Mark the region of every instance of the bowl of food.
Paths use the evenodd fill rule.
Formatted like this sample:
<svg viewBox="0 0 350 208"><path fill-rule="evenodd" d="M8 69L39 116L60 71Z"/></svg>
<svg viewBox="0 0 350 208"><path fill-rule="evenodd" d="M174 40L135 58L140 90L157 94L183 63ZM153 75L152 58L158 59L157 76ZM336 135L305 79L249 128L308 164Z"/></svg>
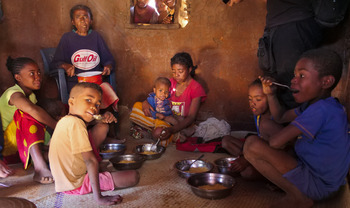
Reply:
<svg viewBox="0 0 350 208"><path fill-rule="evenodd" d="M210 172L214 167L214 165L212 163L204 161L205 160L199 160L195 161L195 159L184 159L186 160L181 160L175 163L174 166L177 172L180 177L187 178L191 176L196 174ZM182 167L192 163L193 161L194 163L190 166L189 170L187 170L183 171L182 168Z"/></svg>
<svg viewBox="0 0 350 208"><path fill-rule="evenodd" d="M219 173L226 174L232 174L231 167L233 162L239 157L223 157L225 158L220 158L214 161L214 165L215 164L217 168Z"/></svg>
<svg viewBox="0 0 350 208"><path fill-rule="evenodd" d="M135 148L135 153L145 156L145 157L147 160L151 160L155 159L160 158L163 153L165 152L166 148L163 146L158 145L155 149L152 149L153 144L145 144L141 145L137 145Z"/></svg>
<svg viewBox="0 0 350 208"><path fill-rule="evenodd" d="M191 176L187 179L187 183L191 188L194 194L200 197L210 199L217 199L224 198L230 195L231 191L235 184L235 180L232 176L224 174L216 173L203 173L199 174L196 174Z"/></svg>
<svg viewBox="0 0 350 208"><path fill-rule="evenodd" d="M95 83L99 85L102 84L103 80L102 82L102 72L98 71L91 71L89 72L85 72L77 74L78 80L78 82L88 82Z"/></svg>
<svg viewBox="0 0 350 208"><path fill-rule="evenodd" d="M139 169L142 165L145 160L145 157L141 155L137 154L126 154L122 155L118 155L114 157L109 160L112 164L115 169L120 170L130 170Z"/></svg>
<svg viewBox="0 0 350 208"><path fill-rule="evenodd" d="M99 151L100 156L104 159L109 159L117 155L119 155L124 154L124 153L126 149L126 145L124 144L111 143L109 144L104 144L100 146L100 153Z"/></svg>

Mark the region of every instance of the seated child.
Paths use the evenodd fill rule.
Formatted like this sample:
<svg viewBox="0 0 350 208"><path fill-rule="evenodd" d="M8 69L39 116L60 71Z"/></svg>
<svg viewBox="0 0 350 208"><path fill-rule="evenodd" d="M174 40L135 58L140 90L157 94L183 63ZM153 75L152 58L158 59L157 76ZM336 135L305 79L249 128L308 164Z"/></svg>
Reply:
<svg viewBox="0 0 350 208"><path fill-rule="evenodd" d="M2 122L2 129L4 132L4 147L2 151L3 160L7 163L17 163L20 158L26 170L30 162L30 158L33 160L35 173L32 180L45 184L54 182L52 176L41 151L41 147L44 142L45 125L53 129L55 128L57 121L50 116L45 110L36 105L37 101L35 94L32 92L35 90L40 90L42 79L39 67L35 61L26 57L21 57L14 59L8 57L6 65L8 69L13 75L16 84L5 91L0 98L0 111Z"/></svg>
<svg viewBox="0 0 350 208"><path fill-rule="evenodd" d="M291 84L295 101L303 104L295 109L285 111L277 100L275 87L269 79L261 78L264 92L267 96L269 108L274 119L278 122L292 122L276 134L272 135L267 142L255 136L248 137L245 143L243 153L248 161L263 175L273 183L285 191L286 195L277 202L274 207L312 207L314 200L324 199L334 194L346 182L345 178L349 170L350 160L350 139L348 131L348 123L345 109L335 98L331 97L331 92L335 88L341 77L343 65L340 56L333 51L325 49L308 50L302 54L295 67L294 74ZM293 140L298 137L294 146L296 157L291 156L280 149L289 141Z"/></svg>
<svg viewBox="0 0 350 208"><path fill-rule="evenodd" d="M177 125L177 121L173 116L173 114L171 108L171 101L168 100L171 83L169 79L164 77L160 77L156 79L155 84L153 89L153 93L150 93L148 98L147 99L147 100L150 104L154 110L155 111L151 111L152 117L155 119L160 119L165 121L173 125Z"/></svg>
<svg viewBox="0 0 350 208"><path fill-rule="evenodd" d="M258 135L262 140L268 141L271 136L276 133L284 127L276 122L272 119L267 100L267 96L263 92L261 80L257 79L251 83L248 88L249 101L249 105L252 112L253 113ZM261 175L249 163L244 157L243 153L244 139L241 139L230 136L225 136L222 140L222 147L228 151L232 155L239 158L235 160L232 164L232 172L239 172L242 177L248 179L252 179L261 178Z"/></svg>
<svg viewBox="0 0 350 208"><path fill-rule="evenodd" d="M99 163L94 153L93 144L89 142L89 137L87 127L87 123L93 120L93 115L99 114L99 108L101 103L102 91L99 85L92 83L78 83L71 91L68 103L69 105L69 114L62 118L58 123L52 137L49 152L50 166L54 177L56 181L55 186L56 192L63 192L67 194L76 194L81 195L93 192L93 196L96 202L100 204L109 205L122 202L122 197L118 195L114 196L102 196L101 191L113 190L116 188L123 188L133 186L137 184L139 180L139 175L137 171L133 170L113 172L105 172L99 173ZM115 117L110 113L106 111L101 122L107 123L116 121ZM92 134L98 133L99 129L95 125L91 130Z"/></svg>

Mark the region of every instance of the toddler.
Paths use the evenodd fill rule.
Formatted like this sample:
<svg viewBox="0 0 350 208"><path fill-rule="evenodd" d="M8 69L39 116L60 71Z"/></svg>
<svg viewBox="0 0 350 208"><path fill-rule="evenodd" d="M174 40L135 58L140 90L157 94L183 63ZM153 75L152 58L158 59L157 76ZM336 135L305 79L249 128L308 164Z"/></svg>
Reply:
<svg viewBox="0 0 350 208"><path fill-rule="evenodd" d="M263 92L261 80L257 79L249 85L248 90L249 106L254 116L254 118L258 136L262 139L268 141L271 136L281 130L283 126L275 122L272 118L269 108L267 100L267 96ZM232 156L238 157L232 165L231 171L235 172L239 172L243 178L250 179L261 178L261 176L249 163L245 158L242 151L245 139L240 139L230 136L225 136L222 141L223 148L227 150Z"/></svg>
<svg viewBox="0 0 350 208"><path fill-rule="evenodd" d="M344 185L346 176L349 170L350 160L350 140L348 130L348 123L345 109L335 98L331 97L331 93L341 78L343 64L339 55L332 51L325 49L315 49L303 53L296 65L294 71L295 75L291 82L293 97L297 103L302 103L298 108L286 111L281 106L276 96L275 89L270 79L261 78L264 92L267 96L269 107L274 119L279 123L292 122L276 134L272 135L267 142L255 136L248 137L245 143L243 152L246 158L259 172L276 185L286 192L286 196L277 202L274 207L313 207L313 201L327 198L336 192L340 186ZM296 138L295 147L296 157L291 156L280 149L288 142Z"/></svg>
<svg viewBox="0 0 350 208"><path fill-rule="evenodd" d="M68 103L69 107L69 114L62 118L58 123L52 137L49 152L50 166L54 177L56 181L54 189L58 192L63 192L67 194L76 194L80 195L93 192L94 199L100 204L109 205L122 202L122 197L118 195L112 196L102 196L100 191L113 190L116 188L123 188L133 186L137 184L139 179L139 175L137 171L132 170L115 172L105 172L99 173L99 164L94 152L94 145L90 143L86 123L90 122L94 119L93 116L99 113L99 108L101 103L102 91L99 85L92 83L78 83L71 91ZM115 117L107 111L103 116L102 122L107 123L116 121ZM97 133L99 129L94 126L91 130L93 135Z"/></svg>
<svg viewBox="0 0 350 208"><path fill-rule="evenodd" d="M173 116L173 114L171 108L171 101L168 100L169 96L169 91L171 84L170 80L164 77L160 77L156 79L153 90L153 93L150 93L148 98L147 99L154 111L151 111L152 117L155 119L160 119L165 121L173 125L177 125L177 121Z"/></svg>

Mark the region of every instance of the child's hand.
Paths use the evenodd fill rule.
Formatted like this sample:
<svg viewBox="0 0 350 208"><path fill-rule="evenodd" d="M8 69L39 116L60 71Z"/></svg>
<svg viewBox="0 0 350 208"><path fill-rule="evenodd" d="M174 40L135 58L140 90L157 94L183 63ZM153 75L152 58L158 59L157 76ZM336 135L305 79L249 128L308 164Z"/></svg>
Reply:
<svg viewBox="0 0 350 208"><path fill-rule="evenodd" d="M275 94L276 92L276 88L272 83L273 79L269 77L265 77L259 76L260 81L261 79L264 94L268 95Z"/></svg>
<svg viewBox="0 0 350 208"><path fill-rule="evenodd" d="M156 113L156 117L161 120L164 120L165 116L164 115L160 113Z"/></svg>
<svg viewBox="0 0 350 208"><path fill-rule="evenodd" d="M159 137L160 140L165 140L169 138L173 133L172 128L168 127L169 128L164 128L161 133Z"/></svg>
<svg viewBox="0 0 350 208"><path fill-rule="evenodd" d="M116 196L101 196L101 197L97 199L97 202L102 205L112 205L116 204L121 203L123 199L122 196L118 195L114 195Z"/></svg>
<svg viewBox="0 0 350 208"><path fill-rule="evenodd" d="M101 120L101 122L106 123L110 123L114 122L117 123L117 120L111 112L108 111L104 113L102 117L104 118Z"/></svg>

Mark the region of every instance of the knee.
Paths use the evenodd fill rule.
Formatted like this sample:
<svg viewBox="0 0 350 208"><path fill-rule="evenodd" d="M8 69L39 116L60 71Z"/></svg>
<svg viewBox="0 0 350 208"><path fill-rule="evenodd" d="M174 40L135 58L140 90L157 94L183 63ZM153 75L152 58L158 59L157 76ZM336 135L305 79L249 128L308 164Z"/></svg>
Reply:
<svg viewBox="0 0 350 208"><path fill-rule="evenodd" d="M139 172L135 170L131 170L129 174L130 174L130 179L128 183L128 187L136 186L139 182L140 177Z"/></svg>
<svg viewBox="0 0 350 208"><path fill-rule="evenodd" d="M225 149L227 149L229 146L230 141L232 138L233 137L226 135L228 136L224 136L222 140L222 147Z"/></svg>
<svg viewBox="0 0 350 208"><path fill-rule="evenodd" d="M249 136L246 140L243 149L243 153L246 159L248 160L252 157L257 153L259 152L261 145L261 140L258 136L252 135L253 136Z"/></svg>

